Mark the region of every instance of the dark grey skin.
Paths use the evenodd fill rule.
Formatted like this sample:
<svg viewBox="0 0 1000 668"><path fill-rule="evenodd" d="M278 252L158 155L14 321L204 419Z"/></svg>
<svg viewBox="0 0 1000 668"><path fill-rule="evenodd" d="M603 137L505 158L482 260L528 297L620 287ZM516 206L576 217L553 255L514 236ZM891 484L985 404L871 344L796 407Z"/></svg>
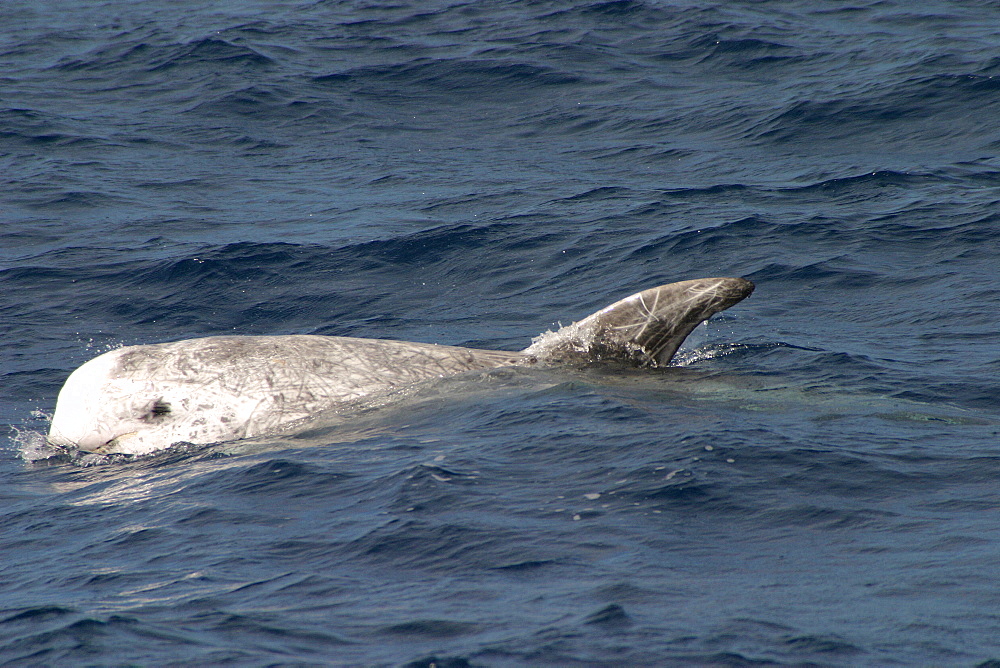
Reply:
<svg viewBox="0 0 1000 668"><path fill-rule="evenodd" d="M689 333L704 320L751 295L754 285L742 278L712 278L687 281L652 288L623 299L578 322L541 336L523 352L494 351L398 341L304 335L270 336L221 336L123 348L100 355L72 373L60 391L48 438L51 443L93 452L147 454L179 442L212 443L287 431L306 418L350 401L410 386L421 381L491 368L613 360L641 367L666 366Z"/></svg>

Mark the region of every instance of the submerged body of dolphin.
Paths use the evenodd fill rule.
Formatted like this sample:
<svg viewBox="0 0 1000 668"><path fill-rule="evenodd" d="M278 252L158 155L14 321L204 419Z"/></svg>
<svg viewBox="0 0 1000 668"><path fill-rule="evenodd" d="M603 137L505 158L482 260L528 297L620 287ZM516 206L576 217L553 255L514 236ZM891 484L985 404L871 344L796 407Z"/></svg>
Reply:
<svg viewBox="0 0 1000 668"><path fill-rule="evenodd" d="M306 335L264 336L222 336L120 348L89 361L72 373L60 391L48 438L51 443L94 452L144 454L181 442L203 444L277 433L317 413L355 399L403 387L422 381L480 369L612 359L639 366L666 365L689 333L703 321L750 295L754 284L742 278L712 278L687 281L652 288L623 299L578 322L542 336L523 352L490 351L412 342Z"/></svg>

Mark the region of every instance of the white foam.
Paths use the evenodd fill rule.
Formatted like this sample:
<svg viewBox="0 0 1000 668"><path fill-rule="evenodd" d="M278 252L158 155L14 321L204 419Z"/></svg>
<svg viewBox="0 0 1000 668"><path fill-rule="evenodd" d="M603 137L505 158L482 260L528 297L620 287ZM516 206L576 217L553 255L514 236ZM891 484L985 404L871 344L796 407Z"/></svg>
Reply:
<svg viewBox="0 0 1000 668"><path fill-rule="evenodd" d="M532 339L531 345L523 351L524 354L531 355L543 360L570 352L582 354L587 354L593 345L595 337L594 329L590 327L581 327L579 323L574 323L553 331L549 330L540 334Z"/></svg>

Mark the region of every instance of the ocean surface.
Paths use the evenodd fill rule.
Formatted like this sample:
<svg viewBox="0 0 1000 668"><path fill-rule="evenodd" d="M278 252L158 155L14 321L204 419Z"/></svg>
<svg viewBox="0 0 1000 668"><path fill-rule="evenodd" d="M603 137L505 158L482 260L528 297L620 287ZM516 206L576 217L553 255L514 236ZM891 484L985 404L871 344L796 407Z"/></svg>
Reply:
<svg viewBox="0 0 1000 668"><path fill-rule="evenodd" d="M994 1L642 1L235 1L214 3L3 0L0 11L0 664L9 665L666 666L998 666L1000 656L1000 9ZM213 335L303 333L397 339L510 350L638 290L674 280L743 275L758 285L753 296L698 329L671 368L641 371L606 365L497 370L426 383L377 406L320 416L301 433L207 446L179 445L149 457L100 456L58 449L43 441L62 382L82 362L119 346Z"/></svg>

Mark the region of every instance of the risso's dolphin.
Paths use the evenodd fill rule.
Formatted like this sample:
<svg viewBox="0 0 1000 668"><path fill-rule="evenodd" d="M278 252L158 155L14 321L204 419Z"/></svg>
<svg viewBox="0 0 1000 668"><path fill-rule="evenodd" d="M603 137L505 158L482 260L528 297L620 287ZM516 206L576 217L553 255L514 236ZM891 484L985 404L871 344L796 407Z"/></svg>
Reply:
<svg viewBox="0 0 1000 668"><path fill-rule="evenodd" d="M540 336L523 352L506 352L397 341L309 335L259 336L222 336L117 348L85 363L71 374L60 391L48 438L51 443L92 452L146 454L178 442L205 444L287 431L310 416L352 400L405 387L424 380L497 367L584 362L606 359L647 367L667 365L687 335L702 321L749 296L755 286L742 278L711 278L685 281L645 290L615 303L578 322Z"/></svg>

